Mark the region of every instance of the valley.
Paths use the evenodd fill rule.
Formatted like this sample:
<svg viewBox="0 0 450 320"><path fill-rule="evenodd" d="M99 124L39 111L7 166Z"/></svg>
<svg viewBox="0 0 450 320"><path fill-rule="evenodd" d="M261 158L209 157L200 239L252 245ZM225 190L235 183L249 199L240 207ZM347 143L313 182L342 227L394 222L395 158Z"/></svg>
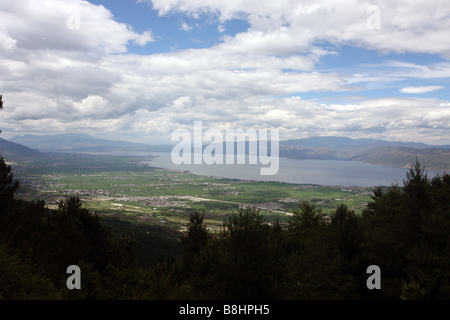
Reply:
<svg viewBox="0 0 450 320"><path fill-rule="evenodd" d="M180 231L184 230L189 214L194 210L205 211L207 227L216 232L231 213L235 213L239 207L257 207L268 222L285 221L298 204L304 201L309 201L325 213L333 211L340 202L359 212L371 198L371 188L326 186L265 181L252 181L195 175L185 171L156 168L147 164L151 158L132 156L105 156L55 153L51 156L37 159L32 163L20 162L13 163L13 170L21 186L18 192L18 197L29 200L43 199L49 208L57 208L59 201L72 196L79 197L86 207L102 216L120 218L137 223L162 226L169 229Z"/></svg>

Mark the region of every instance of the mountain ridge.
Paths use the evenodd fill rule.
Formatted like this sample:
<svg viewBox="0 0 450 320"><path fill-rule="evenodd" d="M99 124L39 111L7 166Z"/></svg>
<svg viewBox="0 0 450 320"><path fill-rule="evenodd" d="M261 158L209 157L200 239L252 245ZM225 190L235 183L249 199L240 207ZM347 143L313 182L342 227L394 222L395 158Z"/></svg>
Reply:
<svg viewBox="0 0 450 320"><path fill-rule="evenodd" d="M86 134L70 133L65 133L61 134L40 136L36 135L30 135L14 136L8 140L44 152L54 151L87 152L100 152L123 151L161 152L169 150L169 146L161 145L152 145L141 143L135 143L122 140L113 140L98 138Z"/></svg>
<svg viewBox="0 0 450 320"><path fill-rule="evenodd" d="M14 142L1 138L0 139L0 156L4 157L5 155L7 158L16 159L20 159L25 158L36 157L41 155L41 152Z"/></svg>
<svg viewBox="0 0 450 320"><path fill-rule="evenodd" d="M304 146L314 147L325 146L344 147L364 145L371 144L369 145L379 144L384 145L401 146L419 148L441 148L450 149L450 145L431 145L420 142L392 141L378 139L364 138L359 138L355 139L347 137L323 136L312 136L312 137L297 139L290 139L279 142L281 143L291 145L297 145L301 144Z"/></svg>
<svg viewBox="0 0 450 320"><path fill-rule="evenodd" d="M417 159L428 169L441 171L450 170L450 145L429 145L418 142L399 142L365 138L359 139L344 137L332 137L313 137L280 141L279 155L286 158L297 159L342 160L351 160L383 165L401 167L408 167ZM6 141L19 144L42 152L122 152L170 152L174 146L168 145L151 145L143 143L136 143L119 140L111 140L98 138L85 134L66 133L62 134L40 136L36 135L15 136ZM24 149L24 153L31 152Z"/></svg>

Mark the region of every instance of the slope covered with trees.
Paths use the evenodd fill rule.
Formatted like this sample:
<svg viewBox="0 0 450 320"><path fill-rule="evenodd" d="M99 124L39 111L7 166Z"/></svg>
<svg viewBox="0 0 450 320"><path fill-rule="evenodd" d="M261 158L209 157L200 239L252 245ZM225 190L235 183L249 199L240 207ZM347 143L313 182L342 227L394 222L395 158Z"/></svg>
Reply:
<svg viewBox="0 0 450 320"><path fill-rule="evenodd" d="M212 234L206 230L203 213L192 212L188 225L188 231L181 236L182 254L176 259L163 259L155 265L143 267L136 258L135 241L132 235L120 238L104 226L99 216L84 208L78 198L70 198L60 203L58 210L48 210L43 201L31 202L14 199L17 186L10 169L1 158L0 164L0 298L7 299L434 299L450 299L450 176L446 174L429 179L418 162L410 171L402 188L394 186L386 191L377 189L363 214L357 214L340 204L331 215L326 215L307 202L300 203L287 223L267 223L257 209L247 208L231 214L219 233ZM82 272L82 290L69 290L66 285L68 265L78 265ZM368 290L366 283L369 276L366 271L369 265L378 265L381 271L381 290Z"/></svg>
<svg viewBox="0 0 450 320"><path fill-rule="evenodd" d="M208 236L205 229L200 228L202 218L197 216L190 222L189 231L184 247L186 251L182 260L183 279L193 287L196 298L235 298L324 299L450 299L450 176L446 174L429 180L417 162L407 175L404 188L394 187L385 192L380 189L375 191L372 201L361 215L357 215L342 204L328 217L307 202L300 204L287 225L266 225L256 210L243 210L231 217L218 237ZM381 290L368 290L366 283L369 276L366 271L369 265L378 265L381 271Z"/></svg>

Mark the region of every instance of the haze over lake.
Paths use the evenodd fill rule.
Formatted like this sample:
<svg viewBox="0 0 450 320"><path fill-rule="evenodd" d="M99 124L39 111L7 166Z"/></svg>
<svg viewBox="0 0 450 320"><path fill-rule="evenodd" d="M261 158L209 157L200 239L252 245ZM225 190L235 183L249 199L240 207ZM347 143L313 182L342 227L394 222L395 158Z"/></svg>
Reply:
<svg viewBox="0 0 450 320"><path fill-rule="evenodd" d="M185 170L195 174L213 176L235 179L266 181L275 181L300 184L335 185L344 186L390 186L397 183L401 186L409 169L376 165L353 161L323 160L308 160L280 158L279 170L276 175L260 175L260 171L261 165L213 164L214 165L200 164L186 164L176 165L171 162L171 153L151 153L154 157L148 164L156 167L180 170ZM426 171L429 177L436 175L437 171Z"/></svg>

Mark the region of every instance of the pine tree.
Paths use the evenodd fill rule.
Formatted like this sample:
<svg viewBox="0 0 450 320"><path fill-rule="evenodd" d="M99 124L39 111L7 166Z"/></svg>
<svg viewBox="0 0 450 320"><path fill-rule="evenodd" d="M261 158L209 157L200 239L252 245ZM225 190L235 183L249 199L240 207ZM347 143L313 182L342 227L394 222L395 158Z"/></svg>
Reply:
<svg viewBox="0 0 450 320"><path fill-rule="evenodd" d="M13 175L11 172L11 167L5 163L4 158L0 156L0 214L6 213L11 207L14 203L14 194L19 186L18 181L13 181Z"/></svg>
<svg viewBox="0 0 450 320"><path fill-rule="evenodd" d="M4 158L0 156L0 215L4 214L10 210L14 202L14 194L19 186L18 181L13 181L13 175L11 172L11 167L5 163ZM0 110L4 109L3 108L3 104L2 95L0 95Z"/></svg>

